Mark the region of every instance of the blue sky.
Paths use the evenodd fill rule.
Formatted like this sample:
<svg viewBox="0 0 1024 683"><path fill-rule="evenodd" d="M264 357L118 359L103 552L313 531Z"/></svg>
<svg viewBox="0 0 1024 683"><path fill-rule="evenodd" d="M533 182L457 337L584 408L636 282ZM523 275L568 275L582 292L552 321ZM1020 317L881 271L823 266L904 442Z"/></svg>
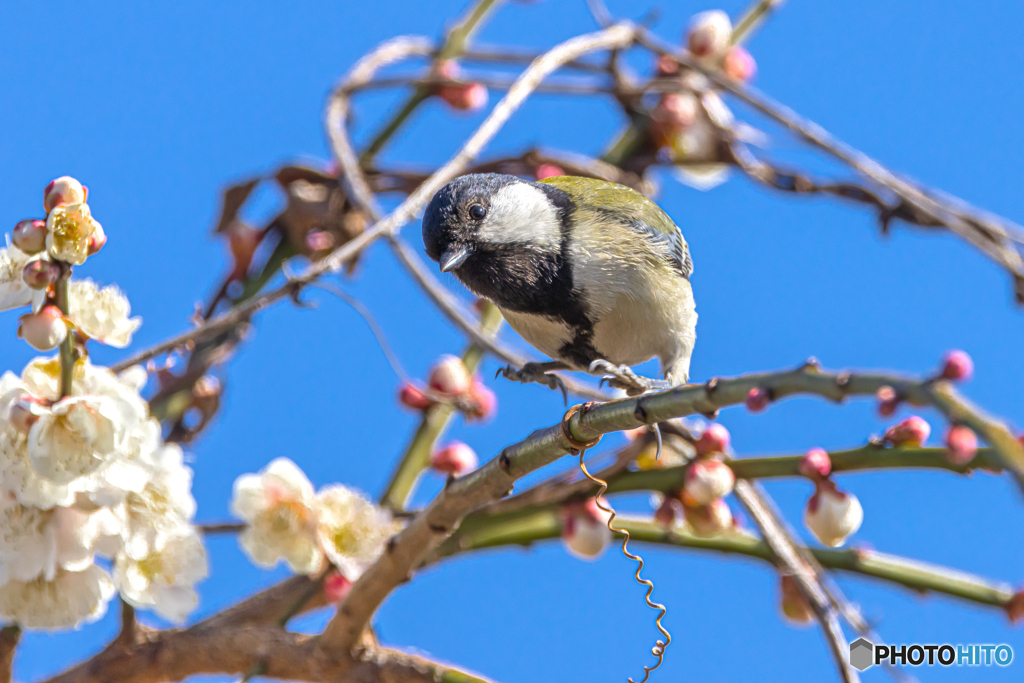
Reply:
<svg viewBox="0 0 1024 683"><path fill-rule="evenodd" d="M90 187L92 208L110 236L106 249L78 273L122 287L145 322L134 343L141 348L177 333L225 270L225 249L209 235L223 186L291 159L327 159L320 114L327 90L360 55L393 34L435 34L462 9L463 0L423 3L402 0L376 3L5 3L0 9L0 224L38 215L42 187L53 177L71 173ZM694 287L700 318L693 379L790 366L814 354L827 366L928 372L949 347L969 350L978 370L964 391L984 407L1023 428L1024 314L1012 304L1010 280L990 262L949 235L915 232L901 225L886 239L866 211L831 202L770 193L739 177L705 194L663 176L660 202L683 229L695 259ZM1014 219L1024 220L1024 136L1019 3L896 2L816 3L793 0L749 43L760 67L756 86L902 173ZM225 410L191 451L200 520L225 520L232 481L281 455L294 459L318 485L338 481L378 494L416 421L393 401L397 382L363 322L340 302L320 294L316 312L281 305L260 315L251 337L225 372ZM424 572L389 598L375 621L383 642L429 654L503 681L608 679L638 674L655 632L626 560L611 552L597 563L579 563L555 545L464 557ZM762 563L648 548L643 552L676 640L656 680L820 681L834 678L833 665L817 630L792 630L778 618L776 577ZM907 472L842 477L865 505L865 523L852 542L1017 583L1024 582L1021 496L1007 478ZM843 576L839 582L890 642L1009 643L1024 659L1024 638L996 611ZM752 416L739 407L721 413L739 456L857 446L886 427L868 402L834 406L801 398ZM423 299L383 246L376 246L347 287L374 311L407 369L421 375L438 355L462 349L464 341ZM622 116L608 104L545 95L528 102L486 151L492 155L536 144L597 154L622 125ZM498 382L499 420L451 430L485 457L562 415L561 400L544 388ZM503 6L478 39L541 49L594 26L581 1L548 1ZM452 116L430 102L383 156L383 161L429 167L446 159L483 116ZM37 680L95 652L117 630L115 613L77 633L26 636L15 660L18 680ZM209 540L212 575L201 587L200 618L286 576L253 568L230 537ZM922 670L922 681L1019 681L1021 660L1007 668ZM772 154L824 172L845 173L770 128ZM0 317L2 366L18 371L34 354L14 337L16 313ZM791 521L798 523L810 486L798 480L767 485ZM708 5L662 2L656 31L677 40L688 17ZM376 94L357 101L356 138L363 139L395 99ZM612 12L635 19L650 9L647 3L614 2ZM441 482L430 476L419 499L425 501ZM96 359L113 363L122 353L99 349ZM419 226L411 224L405 234L419 247ZM735 16L745 5L731 0L722 7ZM315 629L325 615L300 622ZM941 420L925 411L938 435ZM874 669L863 680L884 680Z"/></svg>

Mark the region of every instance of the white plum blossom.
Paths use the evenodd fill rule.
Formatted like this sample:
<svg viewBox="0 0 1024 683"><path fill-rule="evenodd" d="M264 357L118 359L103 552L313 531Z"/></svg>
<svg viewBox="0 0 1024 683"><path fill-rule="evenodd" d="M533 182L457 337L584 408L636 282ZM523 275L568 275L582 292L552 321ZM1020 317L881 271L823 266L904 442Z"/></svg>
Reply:
<svg viewBox="0 0 1024 683"><path fill-rule="evenodd" d="M0 249L0 311L8 310L32 304L34 309L39 307L46 298L45 291L34 290L25 283L22 276L25 266L36 257L26 254L13 245Z"/></svg>
<svg viewBox="0 0 1024 683"><path fill-rule="evenodd" d="M198 604L198 596L193 586L207 576L207 562L205 550L199 535L192 526L180 526L177 531L157 535L153 543L144 548L127 544L116 559L114 581L122 596L127 602L138 608L151 608L171 621L181 623Z"/></svg>
<svg viewBox="0 0 1024 683"><path fill-rule="evenodd" d="M317 538L328 559L339 569L346 578L353 581L380 556L388 539L400 529L400 525L394 521L389 513L373 504L356 491L338 484L322 488L316 496Z"/></svg>
<svg viewBox="0 0 1024 683"><path fill-rule="evenodd" d="M191 492L192 472L184 463L181 448L175 444L165 444L155 453L153 473L140 491L127 493L121 505L116 508L116 513L123 522L123 542L133 555L141 555L145 548L156 543L159 534L176 532L178 528L189 523L196 511L196 502Z"/></svg>
<svg viewBox="0 0 1024 683"><path fill-rule="evenodd" d="M248 524L239 537L239 544L255 564L269 568L275 566L283 558L295 573L308 574L318 571L323 564L323 552L317 542L317 520L314 508L315 496L312 484L303 472L291 460L282 457L274 460L258 474L244 474L235 481L231 507L233 514Z"/></svg>
<svg viewBox="0 0 1024 683"><path fill-rule="evenodd" d="M123 426L115 405L104 397L68 397L60 400L42 414L31 428L27 444L29 461L33 469L42 476L57 483L68 483L77 478L92 473L114 457L115 450L124 438Z"/></svg>
<svg viewBox="0 0 1024 683"><path fill-rule="evenodd" d="M51 581L59 569L80 571L92 564L98 539L110 529L107 524L109 511L103 510L88 512L69 507L59 507L46 510L14 503L0 511L0 585L10 579L28 581L40 576Z"/></svg>
<svg viewBox="0 0 1024 683"><path fill-rule="evenodd" d="M99 230L102 235L102 229L99 223L93 219L88 204L81 202L54 207L47 216L47 230L46 245L48 253L55 259L76 265L84 263L89 255L90 241Z"/></svg>
<svg viewBox="0 0 1024 683"><path fill-rule="evenodd" d="M130 305L126 296L115 286L108 286L101 289L90 279L70 281L68 289L69 317L81 332L88 337L107 345L123 348L129 345L133 334L143 322L139 317L130 318Z"/></svg>
<svg viewBox="0 0 1024 683"><path fill-rule="evenodd" d="M104 615L109 601L115 593L115 587L107 572L93 563L81 571L58 570L52 579L38 577L29 581L10 580L0 588L0 617L6 622L13 622L24 628L53 629L76 628L84 623L94 621Z"/></svg>

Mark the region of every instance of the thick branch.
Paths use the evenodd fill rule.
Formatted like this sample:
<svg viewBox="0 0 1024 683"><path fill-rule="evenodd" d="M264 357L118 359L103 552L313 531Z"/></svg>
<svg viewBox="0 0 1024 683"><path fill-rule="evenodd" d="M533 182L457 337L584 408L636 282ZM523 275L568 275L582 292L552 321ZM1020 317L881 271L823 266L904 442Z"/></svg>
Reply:
<svg viewBox="0 0 1024 683"><path fill-rule="evenodd" d="M891 386L908 401L919 404L932 402L931 393L936 385L943 385L942 393L956 394L946 383L934 381L919 382L895 376L877 375L830 374L820 371L816 365L805 365L795 370L713 381L704 386L688 386L635 398L614 401L577 412L565 423L538 430L529 437L504 449L500 455L469 475L452 483L389 544L387 552L360 577L322 636L322 645L332 648L347 648L354 644L376 610L391 591L410 576L411 572L434 547L451 534L466 514L488 502L507 495L515 480L552 462L568 452L573 445L567 438L567 433L576 443L592 441L604 434L694 414L710 414L727 405L742 403L750 389L764 386L776 399L795 394L815 394L839 401L850 395L874 395L881 386ZM995 447L1004 464L1015 457L1017 453Z"/></svg>

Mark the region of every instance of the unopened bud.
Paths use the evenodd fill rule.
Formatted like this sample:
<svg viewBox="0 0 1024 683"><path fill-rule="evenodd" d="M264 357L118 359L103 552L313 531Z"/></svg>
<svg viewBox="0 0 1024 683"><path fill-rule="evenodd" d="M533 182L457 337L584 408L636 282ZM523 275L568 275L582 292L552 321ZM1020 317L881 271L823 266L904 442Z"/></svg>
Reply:
<svg viewBox="0 0 1024 683"><path fill-rule="evenodd" d="M795 579L790 576L782 575L780 585L781 599L780 606L785 619L794 626L804 626L814 622L815 614L806 599L800 591Z"/></svg>
<svg viewBox="0 0 1024 683"><path fill-rule="evenodd" d="M707 505L731 492L735 483L735 476L732 470L725 464L716 460L698 460L691 465L687 472L683 490L684 500L689 505Z"/></svg>
<svg viewBox="0 0 1024 683"><path fill-rule="evenodd" d="M943 364L940 374L943 378L955 381L969 380L973 373L973 361L969 354L961 350L953 350L946 353L943 360Z"/></svg>
<svg viewBox="0 0 1024 683"><path fill-rule="evenodd" d="M1004 608L1010 621L1015 624L1024 618L1024 590L1019 590L1005 603Z"/></svg>
<svg viewBox="0 0 1024 683"><path fill-rule="evenodd" d="M569 504L563 510L563 542L570 554L580 559L593 560L600 556L611 541L612 533L607 527L608 513L598 507L594 498L583 504Z"/></svg>
<svg viewBox="0 0 1024 683"><path fill-rule="evenodd" d="M978 446L977 438L973 430L963 425L953 425L946 433L946 456L949 461L955 464L962 465L968 463L975 457Z"/></svg>
<svg viewBox="0 0 1024 683"><path fill-rule="evenodd" d="M893 415L898 408L900 402L899 398L894 389L890 386L883 386L876 392L877 406L877 410L880 416L887 417Z"/></svg>
<svg viewBox="0 0 1024 683"><path fill-rule="evenodd" d="M839 491L831 481L817 483L817 490L808 501L804 517L805 525L824 546L835 547L841 546L847 538L859 529L863 520L863 509L858 499L852 494Z"/></svg>
<svg viewBox="0 0 1024 683"><path fill-rule="evenodd" d="M32 255L36 254L46 249L46 238L47 230L45 221L38 219L26 219L17 223L12 232L12 244L25 254Z"/></svg>
<svg viewBox="0 0 1024 683"><path fill-rule="evenodd" d="M927 439L931 430L929 423L917 415L906 418L888 429L884 436L885 440L896 446L920 447Z"/></svg>
<svg viewBox="0 0 1024 683"><path fill-rule="evenodd" d="M418 388L411 384L405 383L399 391L399 400L401 404L414 410L425 410L432 405L431 400Z"/></svg>
<svg viewBox="0 0 1024 683"><path fill-rule="evenodd" d="M437 87L436 92L437 96L448 104L454 109L461 111L476 111L482 109L488 101L488 92L486 86L481 83L475 82L471 83L445 84ZM451 60L447 60L438 65L437 74L442 78L453 80L460 78L460 71L457 64Z"/></svg>
<svg viewBox="0 0 1024 683"><path fill-rule="evenodd" d="M655 71L657 76L662 77L672 76L678 74L680 69L680 65L678 61L669 55L665 55L663 54L658 57L656 64Z"/></svg>
<svg viewBox="0 0 1024 683"><path fill-rule="evenodd" d="M42 399L38 399L28 394L24 394L11 406L8 417L10 424L19 432L27 435L31 429L32 425L38 420L42 412L43 403Z"/></svg>
<svg viewBox="0 0 1024 683"><path fill-rule="evenodd" d="M58 265L50 261L43 259L38 259L28 263L23 270L22 277L23 281L30 287L37 290L44 290L52 284L59 278L61 271Z"/></svg>
<svg viewBox="0 0 1024 683"><path fill-rule="evenodd" d="M468 394L468 398L471 405L466 414L467 419L474 420L486 420L493 416L497 407L497 399L495 394L485 385L478 381L474 380Z"/></svg>
<svg viewBox="0 0 1024 683"><path fill-rule="evenodd" d="M820 448L813 448L807 452L798 465L799 472L804 476L814 481L822 480L828 477L831 472L832 465L829 454L824 450Z"/></svg>
<svg viewBox="0 0 1024 683"><path fill-rule="evenodd" d="M674 498L670 496L666 496L654 514L654 519L659 523L665 526L671 526L675 521L678 512L679 502Z"/></svg>
<svg viewBox="0 0 1024 683"><path fill-rule="evenodd" d="M695 57L703 58L721 55L728 47L732 32L732 26L729 17L723 10L712 10L699 13L693 16L690 21L687 32L687 43L689 50Z"/></svg>
<svg viewBox="0 0 1024 683"><path fill-rule="evenodd" d="M700 437L694 444L697 456L704 456L713 453L726 453L730 445L730 435L727 429L723 425L716 423L711 423Z"/></svg>
<svg viewBox="0 0 1024 683"><path fill-rule="evenodd" d="M476 468L478 464L478 457L471 447L461 442L455 441L432 455L431 466L434 470L459 476Z"/></svg>
<svg viewBox="0 0 1024 683"><path fill-rule="evenodd" d="M722 70L726 76L736 81L745 82L752 80L757 70L756 63L753 57L746 49L741 46L733 46L726 54L723 61Z"/></svg>
<svg viewBox="0 0 1024 683"><path fill-rule="evenodd" d="M431 372L428 380L430 388L450 396L461 396L469 390L472 384L472 379L462 360L454 355L444 355L437 362Z"/></svg>
<svg viewBox="0 0 1024 683"><path fill-rule="evenodd" d="M107 241L107 238L101 224L95 222L94 231L88 242L88 254L91 256L99 252L105 245Z"/></svg>
<svg viewBox="0 0 1024 683"><path fill-rule="evenodd" d="M328 231L320 229L312 229L306 233L305 240L306 245L309 250L315 252L327 251L334 248L336 241L335 235Z"/></svg>
<svg viewBox="0 0 1024 683"><path fill-rule="evenodd" d="M544 163L537 166L535 170L535 176L538 181L546 178L562 176L566 175L565 171L560 167L554 164L548 163Z"/></svg>
<svg viewBox="0 0 1024 683"><path fill-rule="evenodd" d="M684 517L689 524L695 535L704 537L718 534L733 528L733 518L730 508L724 500L720 498L705 506L693 506L683 505Z"/></svg>
<svg viewBox="0 0 1024 683"><path fill-rule="evenodd" d="M262 232L239 222L233 222L228 228L228 245L233 261L230 278L235 280L242 279L246 276L254 255L262 239Z"/></svg>
<svg viewBox="0 0 1024 683"><path fill-rule="evenodd" d="M651 112L651 119L648 130L653 144L660 148L666 147L670 148L678 135L695 123L699 107L696 96L691 93L664 93Z"/></svg>
<svg viewBox="0 0 1024 683"><path fill-rule="evenodd" d="M754 387L748 392L745 403L747 408L752 412L760 412L767 408L771 401L770 393L768 389L761 387Z"/></svg>
<svg viewBox="0 0 1024 683"><path fill-rule="evenodd" d="M87 202L88 190L75 178L68 176L64 176L51 181L44 190L44 209L48 214L54 207Z"/></svg>
<svg viewBox="0 0 1024 683"><path fill-rule="evenodd" d="M337 570L331 570L324 580L323 589L324 598L327 603L332 604L340 602L348 593L353 583Z"/></svg>
<svg viewBox="0 0 1024 683"><path fill-rule="evenodd" d="M50 350L56 348L67 336L68 330L60 309L53 305L47 305L37 312L24 315L20 319L18 331L18 336L38 350Z"/></svg>

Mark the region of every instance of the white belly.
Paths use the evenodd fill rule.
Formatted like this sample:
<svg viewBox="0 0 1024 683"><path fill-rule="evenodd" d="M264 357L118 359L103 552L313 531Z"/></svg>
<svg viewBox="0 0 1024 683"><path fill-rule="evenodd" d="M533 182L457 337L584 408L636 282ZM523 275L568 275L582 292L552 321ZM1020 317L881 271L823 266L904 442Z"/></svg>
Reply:
<svg viewBox="0 0 1024 683"><path fill-rule="evenodd" d="M572 339L573 332L569 326L564 323L545 316L503 310L502 314L511 327L528 343L545 355L553 359L559 359L559 350Z"/></svg>

